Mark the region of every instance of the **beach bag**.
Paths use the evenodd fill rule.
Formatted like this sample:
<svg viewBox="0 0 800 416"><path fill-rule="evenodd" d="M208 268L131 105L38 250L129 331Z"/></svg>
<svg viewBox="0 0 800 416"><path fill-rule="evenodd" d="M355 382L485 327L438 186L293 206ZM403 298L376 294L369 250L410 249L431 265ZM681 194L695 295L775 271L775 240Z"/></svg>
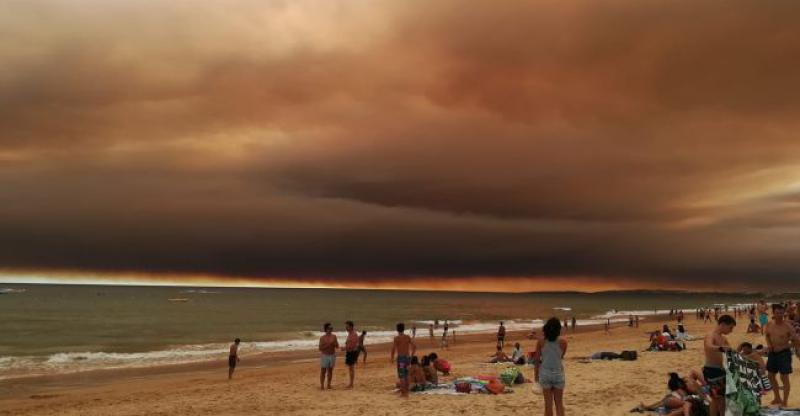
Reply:
<svg viewBox="0 0 800 416"><path fill-rule="evenodd" d="M467 382L460 382L455 384L455 388L456 392L461 393L465 393L469 394L471 391L471 384Z"/></svg>
<svg viewBox="0 0 800 416"><path fill-rule="evenodd" d="M508 386L512 386L517 377L520 373L518 368L514 367L510 367L503 370L500 375L500 379L502 383Z"/></svg>
<svg viewBox="0 0 800 416"><path fill-rule="evenodd" d="M520 371L517 376L515 380L514 379L514 384L521 384L525 383L525 378L521 371Z"/></svg>
<svg viewBox="0 0 800 416"><path fill-rule="evenodd" d="M622 351L620 355L620 359L627 361L632 361L637 360L637 351Z"/></svg>

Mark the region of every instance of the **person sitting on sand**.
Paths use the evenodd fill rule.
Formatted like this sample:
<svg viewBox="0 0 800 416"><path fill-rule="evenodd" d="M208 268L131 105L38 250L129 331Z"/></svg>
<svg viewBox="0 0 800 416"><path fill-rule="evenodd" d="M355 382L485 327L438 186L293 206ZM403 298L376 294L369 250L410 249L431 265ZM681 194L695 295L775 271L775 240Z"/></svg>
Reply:
<svg viewBox="0 0 800 416"><path fill-rule="evenodd" d="M391 362L395 362L395 356L397 353L397 374L400 381L401 397L408 397L409 390L408 367L411 360L411 356L415 353L416 347L411 337L404 333L405 327L404 323L398 323L396 329L398 334L394 339L390 358Z"/></svg>
<svg viewBox="0 0 800 416"><path fill-rule="evenodd" d="M427 388L428 384L423 368L421 367L417 356L412 356L409 364L408 371L408 382L410 390L415 392L419 391L423 391Z"/></svg>
<svg viewBox="0 0 800 416"><path fill-rule="evenodd" d="M238 350L240 342L240 338L236 338L230 346L229 351L229 373L228 380L232 379L233 374L236 367L239 361Z"/></svg>
<svg viewBox="0 0 800 416"><path fill-rule="evenodd" d="M669 340L674 340L675 338L671 331L668 324L664 324L662 328L662 334Z"/></svg>
<svg viewBox="0 0 800 416"><path fill-rule="evenodd" d="M451 366L450 363L443 359L439 358L436 353L432 353L429 355L431 364L436 370L442 373L442 375L448 376L451 370Z"/></svg>
<svg viewBox="0 0 800 416"><path fill-rule="evenodd" d="M427 356L423 356L422 363L421 362L423 372L425 376L426 381L434 385L438 385L438 373L435 368L431 367L431 361L430 356L426 355Z"/></svg>
<svg viewBox="0 0 800 416"><path fill-rule="evenodd" d="M753 333L761 333L761 327L756 323L754 318L751 318L749 324L747 328L747 332L748 334Z"/></svg>
<svg viewBox="0 0 800 416"><path fill-rule="evenodd" d="M320 376L320 385L322 390L326 389L325 382L327 379L327 389L331 389L331 384L334 365L335 367L336 351L339 346L336 335L332 333L333 329L331 323L325 323L323 327L324 334L320 337L318 349L319 349L321 355L320 360L321 369Z"/></svg>
<svg viewBox="0 0 800 416"><path fill-rule="evenodd" d="M759 345L755 350L750 342L742 342L737 349L737 352L745 358L758 364L759 367L762 371L766 369L766 364L764 360L762 352L764 346Z"/></svg>
<svg viewBox="0 0 800 416"><path fill-rule="evenodd" d="M675 340L680 341L690 341L694 340L694 337L688 334L683 324L678 324L677 329L675 336Z"/></svg>
<svg viewBox="0 0 800 416"><path fill-rule="evenodd" d="M514 350L512 352L511 361L515 364L520 365L524 365L525 363L525 356L523 351L519 342L516 342L514 346Z"/></svg>
<svg viewBox="0 0 800 416"><path fill-rule="evenodd" d="M492 357L489 363L499 363L510 362L511 358L503 351L502 346L498 343L496 347L496 353L491 356Z"/></svg>

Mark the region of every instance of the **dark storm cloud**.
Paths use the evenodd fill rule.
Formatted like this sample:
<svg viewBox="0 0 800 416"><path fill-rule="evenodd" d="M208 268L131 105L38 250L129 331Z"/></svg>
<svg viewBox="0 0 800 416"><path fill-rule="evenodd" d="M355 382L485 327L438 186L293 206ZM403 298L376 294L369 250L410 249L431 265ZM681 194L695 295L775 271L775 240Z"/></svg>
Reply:
<svg viewBox="0 0 800 416"><path fill-rule="evenodd" d="M700 279L735 278L741 286L758 276L789 287L800 268L793 254L800 243L794 206L800 181L798 132L800 41L800 6L788 1L760 5L744 2L537 2L526 5L490 2L410 2L402 8L373 2L234 2L224 9L214 2L175 4L156 10L137 2L90 2L80 9L56 0L5 4L0 19L0 57L6 69L0 73L0 267L26 269L191 273L340 281L517 276L592 277L644 286L668 282L689 287Z"/></svg>

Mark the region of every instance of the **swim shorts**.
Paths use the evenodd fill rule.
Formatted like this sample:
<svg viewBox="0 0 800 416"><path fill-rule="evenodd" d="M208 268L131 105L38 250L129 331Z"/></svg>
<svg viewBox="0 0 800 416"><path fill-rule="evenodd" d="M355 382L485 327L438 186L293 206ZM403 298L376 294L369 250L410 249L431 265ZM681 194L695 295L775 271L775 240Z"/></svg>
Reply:
<svg viewBox="0 0 800 416"><path fill-rule="evenodd" d="M410 363L410 358L412 357L406 356L397 356L397 370L398 378L402 379L406 379L408 376L408 367Z"/></svg>
<svg viewBox="0 0 800 416"><path fill-rule="evenodd" d="M345 355L345 364L349 366L356 365L359 357L360 349L357 349L352 351L347 351Z"/></svg>
<svg viewBox="0 0 800 416"><path fill-rule="evenodd" d="M236 367L237 363L237 356L229 356L229 368L233 369L234 368Z"/></svg>
<svg viewBox="0 0 800 416"><path fill-rule="evenodd" d="M321 368L325 369L330 368L334 368L335 364L335 354L322 354L321 357L320 362Z"/></svg>
<svg viewBox="0 0 800 416"><path fill-rule="evenodd" d="M709 387L709 395L713 398L725 397L726 389L725 383L726 381L726 374L725 370L721 368L704 366L703 369L703 375Z"/></svg>
<svg viewBox="0 0 800 416"><path fill-rule="evenodd" d="M767 314L760 314L759 317L759 321L762 328L767 325L769 321L768 316Z"/></svg>
<svg viewBox="0 0 800 416"><path fill-rule="evenodd" d="M778 352L770 352L768 355L767 363L766 367L768 372L773 373L788 374L792 374L792 354L790 349L786 349Z"/></svg>

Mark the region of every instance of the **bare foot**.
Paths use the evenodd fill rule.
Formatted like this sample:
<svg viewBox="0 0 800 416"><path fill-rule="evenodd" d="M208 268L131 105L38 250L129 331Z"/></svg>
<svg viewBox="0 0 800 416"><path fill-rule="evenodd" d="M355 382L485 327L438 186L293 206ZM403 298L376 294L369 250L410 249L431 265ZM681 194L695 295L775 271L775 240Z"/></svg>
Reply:
<svg viewBox="0 0 800 416"><path fill-rule="evenodd" d="M781 405L784 403L779 399L775 399L769 404L776 405Z"/></svg>
<svg viewBox="0 0 800 416"><path fill-rule="evenodd" d="M346 389L353 389L353 385L351 384L349 385L348 386L347 384Z"/></svg>

